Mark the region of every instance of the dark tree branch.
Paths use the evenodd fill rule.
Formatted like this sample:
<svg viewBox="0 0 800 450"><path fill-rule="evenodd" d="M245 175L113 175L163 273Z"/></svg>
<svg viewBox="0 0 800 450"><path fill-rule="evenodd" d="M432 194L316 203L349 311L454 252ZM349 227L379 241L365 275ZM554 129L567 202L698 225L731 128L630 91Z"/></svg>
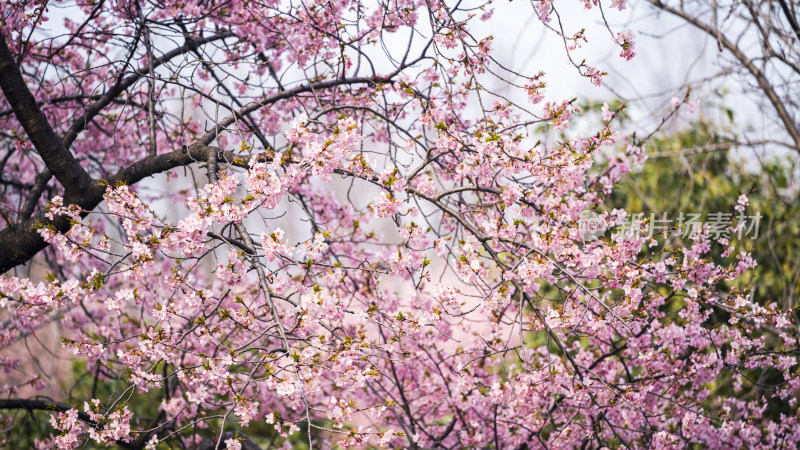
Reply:
<svg viewBox="0 0 800 450"><path fill-rule="evenodd" d="M209 151L219 151L203 145L197 145L191 147L156 156L149 156L127 167L121 169L106 182L95 180L75 198L69 203L78 205L85 211L91 211L103 200L103 196L108 185L126 184L131 185L136 183L149 176L169 170L173 168L191 164L198 160L204 160ZM0 261L0 274L18 265L25 263L37 253L48 246L38 233L38 229L42 227L51 227L60 232L66 232L71 226L69 219L64 216L57 216L52 219L47 218L43 210L22 222L15 228L7 227L0 231L0 255L4 255Z"/></svg>
<svg viewBox="0 0 800 450"><path fill-rule="evenodd" d="M717 38L723 47L733 55L742 65L746 69L751 73L758 85L774 108L778 116L795 145L795 147L800 148L800 129L787 109L783 101L779 98L772 85L768 80L766 76L744 52L738 47L736 43L730 41L725 35L717 34L714 28L685 12L671 7L665 4L660 0L650 0L650 3L655 7L680 18L713 37Z"/></svg>
<svg viewBox="0 0 800 450"><path fill-rule="evenodd" d="M53 175L49 169L46 168L36 176L33 187L29 192L23 205L18 214L17 222L20 223L26 219L30 218L43 192Z"/></svg>
<svg viewBox="0 0 800 450"><path fill-rule="evenodd" d="M0 399L0 410L17 409L23 409L29 411L38 410L56 412L65 412L71 409L77 409L61 403L42 400L30 399ZM101 425L91 419L87 413L79 410L77 415L79 420L93 428L102 429ZM136 448L128 442L122 441L116 441L116 444L124 448Z"/></svg>
<svg viewBox="0 0 800 450"><path fill-rule="evenodd" d="M132 185L150 176L193 163L207 161L211 152L218 152L218 161L232 164L237 163L238 157L232 152L208 146L224 129L235 121L237 116L246 116L267 105L305 93L341 86L363 84L388 83L400 70L400 68L387 77L376 78L362 77L337 79L299 86L276 94L246 105L239 111L223 120L199 138L190 146L164 154L148 156L127 167L121 168L107 180L91 180L86 188L71 196L69 200L64 195L65 203L77 205L87 212L92 210L102 202L107 186ZM46 217L45 211L41 211L14 227L7 227L0 231L0 274L26 262L48 245L37 232L43 226L54 228L58 232L66 232L71 226L70 220L63 216L57 216L52 220Z"/></svg>
<svg viewBox="0 0 800 450"><path fill-rule="evenodd" d="M797 21L785 0L779 0L779 4L780 4L785 16L787 19L791 27L800 41L800 26Z"/></svg>
<svg viewBox="0 0 800 450"><path fill-rule="evenodd" d="M150 70L150 66L141 68L115 85L108 91L96 102L85 109L84 114L73 121L70 127L64 136L63 140L65 146L70 146L74 141L82 130L108 105L119 95L138 81L143 77L148 75ZM232 32L225 32L205 38L200 38L189 40L184 45L166 53L153 61L152 67L156 68L171 60L177 56L188 53L207 43L235 36Z"/></svg>
<svg viewBox="0 0 800 450"><path fill-rule="evenodd" d="M81 94L79 95L66 95L58 97L49 98L45 100L37 100L37 105L41 106L46 105L53 105L61 103L76 101L95 100L99 99L102 96L98 95L87 95ZM15 112L11 109L7 109L0 112L0 117L2 117L13 114Z"/></svg>
<svg viewBox="0 0 800 450"><path fill-rule="evenodd" d="M184 45L165 54L146 67L141 69L119 82L92 104L85 109L84 114L73 122L62 140L58 137L28 88L8 48L4 37L0 36L0 86L12 109L46 166L45 170L37 176L33 188L28 195L18 217L18 227L8 227L0 232L0 246L6 258L0 264L0 273L28 260L46 245L36 230L39 225L52 225L61 233L69 228L69 221L61 217L49 222L41 213L31 220L31 215L51 176L55 176L64 188L64 200L66 204L75 204L88 211L94 209L101 200L104 188L102 183L92 179L68 149L77 136L100 111L111 103L123 92L149 73L152 68L157 67L177 56L195 50L202 45L213 41L232 37L233 33L228 32L205 38L191 40ZM124 169L119 174L131 174L135 179L139 172L134 163L132 172ZM150 172L134 181L123 178L117 181L129 184L158 172ZM15 248L13 239L18 239L19 248Z"/></svg>
<svg viewBox="0 0 800 450"><path fill-rule="evenodd" d="M267 105L302 94L344 85L365 84L391 83L393 79L405 66L395 70L392 74L385 77L365 77L341 78L309 84L302 85L291 89L280 91L276 94L265 98L257 102L252 102L243 106L238 113L229 116L222 120L211 130L207 132L197 140L199 143L207 145L211 143L224 129L234 123L237 117L249 115Z"/></svg>
<svg viewBox="0 0 800 450"><path fill-rule="evenodd" d="M65 200L73 194L88 189L92 182L91 178L55 133L27 86L6 43L5 37L0 36L0 87L20 123L26 132L33 145L51 172L65 188Z"/></svg>

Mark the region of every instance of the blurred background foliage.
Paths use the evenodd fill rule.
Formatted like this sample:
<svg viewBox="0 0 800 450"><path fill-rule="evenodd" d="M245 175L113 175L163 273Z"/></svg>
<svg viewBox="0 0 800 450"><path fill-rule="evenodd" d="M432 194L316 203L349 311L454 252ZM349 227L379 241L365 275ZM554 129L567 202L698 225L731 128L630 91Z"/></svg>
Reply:
<svg viewBox="0 0 800 450"><path fill-rule="evenodd" d="M798 158L793 154L764 157L753 152L737 155L736 136L731 133L731 127L718 125L700 117L696 121L675 132L651 138L646 147L648 158L642 167L624 175L607 201L607 208L621 208L633 213L642 212L648 221L653 213L657 219L665 216L674 221L681 214L701 214L702 220L707 221L710 214L721 213L738 215L734 208L740 194L747 194L750 205L744 213L749 216L759 215L757 232L743 233L742 240L732 236L740 249L749 251L758 265L735 282L738 288L750 287L755 302L762 304L776 303L784 310L795 310L800 292L800 204L798 184ZM692 245L686 238L673 233L670 244L676 248Z"/></svg>
<svg viewBox="0 0 800 450"><path fill-rule="evenodd" d="M709 214L723 213L739 215L735 208L739 195L746 194L750 202L744 215L759 216L757 232L744 233L741 239L732 234L731 239L737 249L730 257L722 258L724 246L712 243L712 255L718 265L736 264L735 255L742 251L748 251L757 264L732 283L720 283L718 293L723 302L731 288L750 289L752 302L764 305L777 303L779 309L792 312L794 319L793 336L797 336L800 283L800 171L798 154L793 153L762 155L749 146L743 151L738 144L736 131L740 130L728 109L720 108L728 122L721 124L701 116L675 130L658 134L647 141L646 150L648 157L644 164L623 176L607 199L603 209L624 209L630 213L642 213L645 220L666 217L675 223L680 214L701 214L702 221L708 221ZM703 403L706 410L720 409L719 398L736 397L742 400L750 400L763 394L760 387L780 384L783 379L777 370L750 370L739 368L741 375L750 379L752 388L739 391L733 390L735 371L725 369L716 381L708 386L709 396ZM642 260L647 260L652 254L690 247L693 243L686 237L672 231L667 237L657 236L659 243L652 248L643 245ZM775 420L792 409L787 402L771 400L763 414ZM705 326L712 328L730 320L730 312L709 304L714 311ZM683 305L682 298L672 297L664 306L665 320L682 320L675 314ZM766 340L779 347L784 344L775 330L768 326L760 330ZM590 104L589 109L600 109ZM619 117L624 124L625 115Z"/></svg>

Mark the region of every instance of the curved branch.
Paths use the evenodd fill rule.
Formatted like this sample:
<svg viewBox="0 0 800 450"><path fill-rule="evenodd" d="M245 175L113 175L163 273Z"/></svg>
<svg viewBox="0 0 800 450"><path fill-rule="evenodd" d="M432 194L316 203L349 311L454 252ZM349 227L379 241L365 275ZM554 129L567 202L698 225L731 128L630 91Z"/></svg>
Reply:
<svg viewBox="0 0 800 450"><path fill-rule="evenodd" d="M0 36L0 88L35 148L47 167L65 188L65 198L72 194L86 189L91 183L91 178L57 135L38 105L34 97L28 88L20 72L8 47L4 36Z"/></svg>
<svg viewBox="0 0 800 450"><path fill-rule="evenodd" d="M28 411L37 410L57 412L65 412L73 409L77 409L61 403L42 400L28 399L0 399L0 410L9 409L23 409ZM102 429L101 425L97 422L91 419L87 413L79 410L77 414L79 420L93 428ZM124 448L136 448L130 443L119 440L115 443Z"/></svg>
<svg viewBox="0 0 800 450"><path fill-rule="evenodd" d="M149 176L205 159L209 151L218 151L220 150L202 145L195 145L191 147L156 156L149 156L127 167L121 169L107 181L92 180L90 185L78 194L71 197L69 203L78 205L85 211L91 211L102 202L107 185L114 186L120 184L134 184ZM50 220L43 210L15 227L7 227L0 231L0 261L0 274L18 265L25 263L37 253L49 245L39 235L38 230L43 227L51 227L60 232L66 232L71 226L70 220L64 216L57 216Z"/></svg>
<svg viewBox="0 0 800 450"><path fill-rule="evenodd" d="M655 7L678 17L717 39L721 45L733 55L751 74L755 78L756 82L776 111L787 132L795 143L795 147L800 148L800 130L783 103L768 80L766 76L740 48L734 43L727 39L725 35L719 34L710 26L702 22L698 19L683 11L675 9L665 4L660 0L650 0L650 3Z"/></svg>
<svg viewBox="0 0 800 450"><path fill-rule="evenodd" d="M193 163L207 161L211 152L218 152L218 160L234 164L237 156L232 152L224 152L217 148L208 146L224 129L235 121L235 117L248 115L265 106L300 94L339 86L361 84L390 83L392 78L400 71L395 71L390 76L377 78L366 77L344 78L303 85L295 88L279 92L262 100L245 105L240 111L224 119L212 129L196 140L191 146L160 155L151 155L129 166L122 168L107 180L91 180L87 187L69 196L64 196L65 203L78 205L87 214L101 203L107 187L121 184L132 185L150 176ZM72 223L64 216L57 216L53 219L49 219L42 210L35 215L14 227L7 227L0 231L0 274L26 262L36 254L49 245L39 235L38 230L43 227L51 227L62 233L68 231Z"/></svg>
<svg viewBox="0 0 800 450"><path fill-rule="evenodd" d="M18 214L18 222L21 222L29 218L33 212L42 194L53 175L49 169L46 168L35 177L35 178L33 187L28 194L24 203Z"/></svg>
<svg viewBox="0 0 800 450"><path fill-rule="evenodd" d="M209 145L225 128L234 123L237 117L242 116L246 116L254 112L267 105L296 96L300 94L341 86L357 84L368 84L391 83L393 78L403 69L401 68L384 77L365 77L339 78L331 80L301 85L294 88L280 91L276 94L265 98L257 102L252 102L245 105L235 114L230 115L215 125L214 129L207 132L197 140L198 142L205 145Z"/></svg>
<svg viewBox="0 0 800 450"><path fill-rule="evenodd" d="M68 149L71 144L94 117L119 95L148 73L151 68L157 67L177 56L197 49L203 44L233 36L233 33L228 32L200 39L188 40L186 44L163 55L146 68L142 68L118 83L85 110L83 115L74 121L62 140L58 137L40 107L41 102L37 102L27 86L18 68L3 36L0 36L0 86L15 115L47 167L36 178L35 187L29 194L19 214L18 223L22 225L23 231L32 231L24 222L28 220L51 176L55 176L64 188L64 199L67 204L76 204L85 209L92 209L101 201L97 199L97 181L92 179ZM22 236L16 236L30 248L35 250L34 254L44 247L43 242L35 242L41 239L28 233ZM33 255L24 251L7 253L6 262L16 265ZM61 231L64 224L58 221L56 228ZM5 264L0 264L0 273L5 272ZM0 232L1 240L4 233ZM4 247L0 242L0 248Z"/></svg>
<svg viewBox="0 0 800 450"><path fill-rule="evenodd" d="M146 66L138 70L115 85L108 91L97 101L86 108L82 116L74 120L68 130L65 134L63 140L65 146L69 147L79 134L100 112L104 108L123 92L143 77L149 74L150 66ZM175 57L196 50L202 45L211 42L235 36L232 32L227 32L211 36L207 38L189 39L187 43L161 56L153 61L152 68L157 68Z"/></svg>
<svg viewBox="0 0 800 450"><path fill-rule="evenodd" d="M797 21L785 0L778 0L781 7L791 27L795 33L800 41L800 26Z"/></svg>

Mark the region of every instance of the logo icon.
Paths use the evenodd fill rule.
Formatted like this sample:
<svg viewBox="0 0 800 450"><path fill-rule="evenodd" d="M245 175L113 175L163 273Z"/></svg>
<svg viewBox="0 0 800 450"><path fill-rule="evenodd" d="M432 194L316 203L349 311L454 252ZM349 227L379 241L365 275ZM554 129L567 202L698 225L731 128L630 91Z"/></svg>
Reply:
<svg viewBox="0 0 800 450"><path fill-rule="evenodd" d="M584 241L588 241L595 240L604 234L608 228L608 224L604 216L589 210L583 210L578 219L578 230L581 237Z"/></svg>

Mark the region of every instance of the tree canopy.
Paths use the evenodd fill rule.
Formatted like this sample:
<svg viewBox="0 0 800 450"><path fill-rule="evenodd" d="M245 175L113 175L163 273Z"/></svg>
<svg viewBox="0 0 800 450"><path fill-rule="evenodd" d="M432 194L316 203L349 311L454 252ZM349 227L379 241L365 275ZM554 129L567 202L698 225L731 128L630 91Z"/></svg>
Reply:
<svg viewBox="0 0 800 450"><path fill-rule="evenodd" d="M732 146L701 120L686 131L664 133L671 117L698 104L688 94L674 100L650 129L629 129L623 104L597 105L599 121L583 114L578 99L550 95L547 72L523 73L495 57L493 36L477 32L497 8L519 8L563 42L567 59L587 84L601 85L609 74L575 56L580 45L606 39L623 61L636 57L635 33L606 19L627 8L624 0L582 2L606 34L566 29L554 1L544 0L523 6L429 0L217 1L79 1L74 2L10 1L0 6L0 154L3 228L0 232L0 366L11 375L0 396L6 439L44 448L119 447L125 448L402 447L417 448L730 447L793 447L799 440L796 318L792 314L796 268L788 268L797 242L771 221L752 255L753 221L794 216L794 199L782 207L769 203L791 191L785 165L764 166L780 190L761 195L730 170L729 154L722 152L690 154L686 173L673 165L641 165L671 147ZM779 51L799 34L791 4L779 10L732 2L730 17L688 13L701 3L651 5L711 35L768 99L766 107L782 131L769 144L800 151L790 79L798 51ZM697 212L725 214L721 228L702 222L676 237L669 226L653 234L651 213L678 213L660 195L674 201L691 198ZM73 361L59 376L44 376L38 355L25 344L54 331ZM731 19L758 28L766 16L783 25L761 30L768 69L727 36ZM752 273L769 249L775 285L755 284ZM681 187L686 180L704 182L710 201L698 200Z"/></svg>

